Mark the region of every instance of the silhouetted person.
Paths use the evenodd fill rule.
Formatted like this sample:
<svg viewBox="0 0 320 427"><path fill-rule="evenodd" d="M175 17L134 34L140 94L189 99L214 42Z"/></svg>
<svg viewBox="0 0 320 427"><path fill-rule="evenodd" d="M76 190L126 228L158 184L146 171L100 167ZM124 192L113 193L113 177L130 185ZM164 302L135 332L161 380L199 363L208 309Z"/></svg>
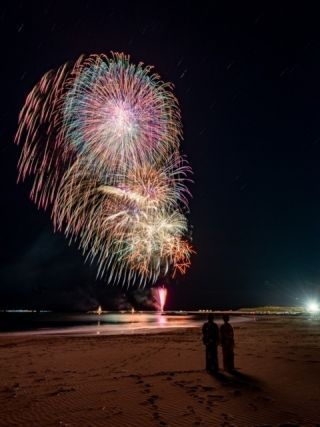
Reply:
<svg viewBox="0 0 320 427"><path fill-rule="evenodd" d="M208 321L204 323L202 328L203 338L203 343L206 347L206 370L209 372L216 373L218 370L218 358L217 349L219 342L219 329L216 323L214 323L214 318L213 314L208 314Z"/></svg>
<svg viewBox="0 0 320 427"><path fill-rule="evenodd" d="M229 372L234 370L234 333L233 328L229 322L229 316L224 314L223 319L224 323L220 327L220 337L222 349L223 359L224 370L229 371Z"/></svg>

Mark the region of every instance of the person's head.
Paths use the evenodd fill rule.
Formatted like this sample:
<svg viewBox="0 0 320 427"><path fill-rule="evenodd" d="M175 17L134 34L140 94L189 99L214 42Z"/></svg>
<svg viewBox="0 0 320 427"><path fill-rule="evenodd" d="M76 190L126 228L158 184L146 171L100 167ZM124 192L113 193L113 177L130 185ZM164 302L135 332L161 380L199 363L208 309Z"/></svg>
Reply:
<svg viewBox="0 0 320 427"><path fill-rule="evenodd" d="M228 323L229 319L229 315L223 315L223 321L226 323Z"/></svg>
<svg viewBox="0 0 320 427"><path fill-rule="evenodd" d="M213 322L214 320L214 315L211 313L209 313L208 316L208 320L209 322Z"/></svg>

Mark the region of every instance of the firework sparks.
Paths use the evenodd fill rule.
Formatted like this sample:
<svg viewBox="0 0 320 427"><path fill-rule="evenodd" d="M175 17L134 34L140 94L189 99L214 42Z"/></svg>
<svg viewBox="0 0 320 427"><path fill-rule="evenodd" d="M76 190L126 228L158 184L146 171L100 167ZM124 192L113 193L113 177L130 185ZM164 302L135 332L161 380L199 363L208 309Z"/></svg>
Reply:
<svg viewBox="0 0 320 427"><path fill-rule="evenodd" d="M16 142L24 142L18 166L19 170L18 180L23 180L30 175L34 176L30 197L40 208L50 208L55 229L63 232L71 240L76 240L85 257L98 265L98 276L107 277L109 283L136 284L143 286L153 282L170 271L173 276L178 272L184 273L190 265L190 257L193 251L185 236L189 233L185 213L188 208L189 192L187 186L191 169L179 153L179 142L182 136L178 103L172 91L172 85L161 81L159 76L151 72L152 67L131 64L127 55L114 53L110 59L104 55L93 55L79 58L73 66L64 65L55 72L51 71L45 75L30 93L20 114Z"/></svg>

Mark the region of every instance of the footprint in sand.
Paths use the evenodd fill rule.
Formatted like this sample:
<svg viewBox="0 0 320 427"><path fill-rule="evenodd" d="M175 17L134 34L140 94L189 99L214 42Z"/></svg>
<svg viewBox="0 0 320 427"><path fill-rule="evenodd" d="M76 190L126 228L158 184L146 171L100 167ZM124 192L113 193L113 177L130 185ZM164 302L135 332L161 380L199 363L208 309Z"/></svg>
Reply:
<svg viewBox="0 0 320 427"><path fill-rule="evenodd" d="M208 399L218 401L224 401L226 400L224 396L222 395L217 395L209 394L208 397Z"/></svg>
<svg viewBox="0 0 320 427"><path fill-rule="evenodd" d="M153 405L156 401L158 398L159 400L159 396L155 395L151 395L153 396L150 396L147 400L149 403Z"/></svg>
<svg viewBox="0 0 320 427"><path fill-rule="evenodd" d="M59 387L58 389L53 392L49 393L49 395L53 396L63 394L61 393L66 393L70 392L75 391L75 388L72 387L70 388Z"/></svg>
<svg viewBox="0 0 320 427"><path fill-rule="evenodd" d="M215 387L211 386L202 386L203 391L207 391L205 392L209 391L212 391L216 389Z"/></svg>
<svg viewBox="0 0 320 427"><path fill-rule="evenodd" d="M195 414L195 411L193 407L189 405L188 404L187 408L190 412L191 414Z"/></svg>
<svg viewBox="0 0 320 427"><path fill-rule="evenodd" d="M249 403L248 406L250 407L255 411L259 410L258 409L258 407L253 403Z"/></svg>

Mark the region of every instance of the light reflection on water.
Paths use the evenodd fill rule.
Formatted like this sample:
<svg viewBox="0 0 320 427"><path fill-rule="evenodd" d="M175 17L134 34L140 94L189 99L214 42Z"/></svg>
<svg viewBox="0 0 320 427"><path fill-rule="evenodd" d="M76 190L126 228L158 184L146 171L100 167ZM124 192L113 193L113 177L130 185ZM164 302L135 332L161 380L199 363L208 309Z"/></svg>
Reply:
<svg viewBox="0 0 320 427"><path fill-rule="evenodd" d="M199 327L206 320L206 316L201 316L194 314L172 314L143 312L127 313L105 313L100 315L94 314L67 314L61 315L52 313L46 321L40 321L36 328L31 330L19 332L10 332L10 335L74 335L83 336L133 334L164 332L173 329ZM231 323L247 321L248 317L236 316L229 319ZM222 321L218 316L216 321L219 325ZM59 328L54 324L59 322ZM51 327L47 327L49 323Z"/></svg>

